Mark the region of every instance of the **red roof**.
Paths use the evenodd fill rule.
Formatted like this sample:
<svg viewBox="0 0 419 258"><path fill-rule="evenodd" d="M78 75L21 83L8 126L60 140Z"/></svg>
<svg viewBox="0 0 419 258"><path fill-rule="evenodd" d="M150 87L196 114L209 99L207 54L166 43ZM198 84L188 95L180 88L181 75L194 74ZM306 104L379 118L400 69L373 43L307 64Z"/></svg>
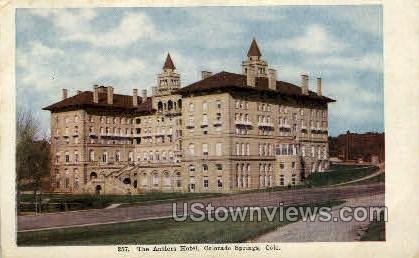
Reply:
<svg viewBox="0 0 419 258"><path fill-rule="evenodd" d="M191 93L204 92L208 92L210 93L216 90L236 90L241 91L245 90L250 92L261 93L281 94L291 96L297 96L307 98L315 99L327 102L333 102L336 101L324 96L318 96L315 92L309 91L309 95L303 95L301 91L301 87L287 82L281 81L276 81L276 90L269 89L268 78L263 78L257 77L256 80L255 87L249 86L247 84L245 75L226 72L223 71L207 78L194 83L180 89L178 92L185 95Z"/></svg>
<svg viewBox="0 0 419 258"><path fill-rule="evenodd" d="M256 56L261 57L262 55L260 50L255 39L253 38L250 48L249 48L247 56L249 57L252 56Z"/></svg>
<svg viewBox="0 0 419 258"><path fill-rule="evenodd" d="M163 68L164 69L172 69L172 70L176 69L172 60L169 53L168 54L165 61Z"/></svg>
<svg viewBox="0 0 419 258"><path fill-rule="evenodd" d="M113 104L107 104L107 93L99 93L99 99L98 103L93 103L93 92L89 91L85 91L73 96L65 99L51 105L43 108L45 110L56 111L66 109L95 108L99 109L118 110L126 112L143 113L148 113L153 112L151 98L147 98L147 100L143 102L142 98L138 96L138 106L136 107L133 106L133 97L128 95L113 94Z"/></svg>

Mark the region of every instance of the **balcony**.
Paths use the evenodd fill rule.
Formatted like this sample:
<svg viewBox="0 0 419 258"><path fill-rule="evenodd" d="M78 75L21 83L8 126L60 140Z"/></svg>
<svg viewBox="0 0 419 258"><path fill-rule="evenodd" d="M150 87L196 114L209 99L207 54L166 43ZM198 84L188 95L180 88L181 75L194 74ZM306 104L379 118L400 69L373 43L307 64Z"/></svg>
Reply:
<svg viewBox="0 0 419 258"><path fill-rule="evenodd" d="M258 122L258 127L265 127L272 128L275 126L271 123L265 122Z"/></svg>
<svg viewBox="0 0 419 258"><path fill-rule="evenodd" d="M216 120L213 124L214 127L222 126L222 122L217 120L217 122Z"/></svg>
<svg viewBox="0 0 419 258"><path fill-rule="evenodd" d="M252 122L251 122L247 120L236 120L235 123L236 126L242 126L251 127L253 125Z"/></svg>

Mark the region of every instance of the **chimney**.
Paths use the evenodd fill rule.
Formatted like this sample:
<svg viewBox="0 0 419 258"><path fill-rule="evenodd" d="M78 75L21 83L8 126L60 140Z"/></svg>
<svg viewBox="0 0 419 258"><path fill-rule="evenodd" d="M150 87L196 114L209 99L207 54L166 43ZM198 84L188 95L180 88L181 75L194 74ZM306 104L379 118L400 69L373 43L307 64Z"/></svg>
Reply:
<svg viewBox="0 0 419 258"><path fill-rule="evenodd" d="M68 90L66 89L62 89L62 98L63 100L67 98L68 96Z"/></svg>
<svg viewBox="0 0 419 258"><path fill-rule="evenodd" d="M147 99L147 90L145 89L142 90L142 95L143 101L146 101Z"/></svg>
<svg viewBox="0 0 419 258"><path fill-rule="evenodd" d="M317 94L318 96L322 96L322 80L321 78L317 78Z"/></svg>
<svg viewBox="0 0 419 258"><path fill-rule="evenodd" d="M112 86L108 86L107 89L107 103L109 104L113 104L113 88Z"/></svg>
<svg viewBox="0 0 419 258"><path fill-rule="evenodd" d="M138 91L137 89L133 89L133 106L136 107L138 106Z"/></svg>
<svg viewBox="0 0 419 258"><path fill-rule="evenodd" d="M268 69L268 77L269 89L276 90L276 84L277 78L277 74L275 69Z"/></svg>
<svg viewBox="0 0 419 258"><path fill-rule="evenodd" d="M202 80L207 78L213 75L213 73L208 71L201 71L201 78Z"/></svg>
<svg viewBox="0 0 419 258"><path fill-rule="evenodd" d="M99 91L98 87L99 87L98 85L94 85L93 100L94 103L98 103L99 101Z"/></svg>
<svg viewBox="0 0 419 258"><path fill-rule="evenodd" d="M303 95L308 95L308 89L309 79L308 75L304 74L302 75L301 76L302 81L301 90Z"/></svg>
<svg viewBox="0 0 419 258"><path fill-rule="evenodd" d="M251 66L250 65L247 69L246 77L247 81L247 85L250 86L255 87L256 73L255 68Z"/></svg>

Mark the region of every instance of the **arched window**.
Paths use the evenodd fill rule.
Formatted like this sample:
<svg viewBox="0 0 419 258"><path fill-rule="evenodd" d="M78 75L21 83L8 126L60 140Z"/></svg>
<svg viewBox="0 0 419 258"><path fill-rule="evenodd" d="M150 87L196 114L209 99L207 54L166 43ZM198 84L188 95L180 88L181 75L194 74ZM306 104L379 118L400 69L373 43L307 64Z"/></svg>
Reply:
<svg viewBox="0 0 419 258"><path fill-rule="evenodd" d="M90 180L95 179L97 179L97 173L95 172L91 172L90 175Z"/></svg>
<svg viewBox="0 0 419 258"><path fill-rule="evenodd" d="M171 178L169 173L167 172L165 172L163 178L164 182L163 180L164 186L171 186Z"/></svg>
<svg viewBox="0 0 419 258"><path fill-rule="evenodd" d="M157 106L158 110L158 111L162 111L163 109L163 103L160 101L159 101Z"/></svg>
<svg viewBox="0 0 419 258"><path fill-rule="evenodd" d="M155 173L157 172L153 173L152 178L152 183L154 187L155 185L155 187L159 185L159 178L157 173Z"/></svg>
<svg viewBox="0 0 419 258"><path fill-rule="evenodd" d="M118 162L120 161L120 153L118 150L115 154L115 161Z"/></svg>
<svg viewBox="0 0 419 258"><path fill-rule="evenodd" d="M207 164L203 164L202 166L203 172L208 172L208 165Z"/></svg>
<svg viewBox="0 0 419 258"><path fill-rule="evenodd" d="M172 110L173 108L173 101L171 100L169 100L167 104L167 106L168 110Z"/></svg>
<svg viewBox="0 0 419 258"><path fill-rule="evenodd" d="M133 161L133 153L134 152L130 151L128 157L128 161L131 162Z"/></svg>
<svg viewBox="0 0 419 258"><path fill-rule="evenodd" d="M103 152L102 157L102 162L106 162L104 163L108 162L108 154L105 150L105 152Z"/></svg>

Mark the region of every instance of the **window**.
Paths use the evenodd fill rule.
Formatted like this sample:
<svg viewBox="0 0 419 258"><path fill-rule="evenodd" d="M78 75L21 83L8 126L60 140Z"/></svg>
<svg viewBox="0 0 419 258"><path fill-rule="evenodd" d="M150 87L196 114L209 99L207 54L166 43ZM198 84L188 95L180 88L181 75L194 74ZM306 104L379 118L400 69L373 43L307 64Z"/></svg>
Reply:
<svg viewBox="0 0 419 258"><path fill-rule="evenodd" d="M240 107L240 102L241 101L237 100L235 102L235 107L238 108Z"/></svg>
<svg viewBox="0 0 419 258"><path fill-rule="evenodd" d="M292 178L291 179L292 185L295 185L296 183L296 174L292 174Z"/></svg>
<svg viewBox="0 0 419 258"><path fill-rule="evenodd" d="M207 114L203 114L202 123L203 125L207 125L208 123L208 115Z"/></svg>
<svg viewBox="0 0 419 258"><path fill-rule="evenodd" d="M280 163L280 169L284 169L284 163Z"/></svg>
<svg viewBox="0 0 419 258"><path fill-rule="evenodd" d="M189 144L189 154L192 156L196 155L195 154L195 149L194 144L190 143L192 144Z"/></svg>
<svg viewBox="0 0 419 258"><path fill-rule="evenodd" d="M246 145L246 155L250 155L250 145L248 142Z"/></svg>
<svg viewBox="0 0 419 258"><path fill-rule="evenodd" d="M77 151L74 152L74 157L75 163L78 163L79 161L79 155Z"/></svg>
<svg viewBox="0 0 419 258"><path fill-rule="evenodd" d="M163 181L164 185L165 186L171 186L171 179L169 173L165 172L167 173L164 173L164 179L163 177L164 183Z"/></svg>
<svg viewBox="0 0 419 258"><path fill-rule="evenodd" d="M158 186L159 182L159 179L157 173L154 173L152 176L152 183L154 187Z"/></svg>
<svg viewBox="0 0 419 258"><path fill-rule="evenodd" d="M89 156L90 159L88 160L91 161L91 162L95 160L95 154L93 150L91 150Z"/></svg>
<svg viewBox="0 0 419 258"><path fill-rule="evenodd" d="M280 186L284 186L284 175L280 175L280 179L278 180L280 180L279 184Z"/></svg>
<svg viewBox="0 0 419 258"><path fill-rule="evenodd" d="M217 180L217 186L220 188L224 187L223 186L222 178L220 177L218 177Z"/></svg>
<svg viewBox="0 0 419 258"><path fill-rule="evenodd" d="M74 122L76 122L76 124L79 120L79 116L76 114L74 118Z"/></svg>
<svg viewBox="0 0 419 258"><path fill-rule="evenodd" d="M203 102L202 107L202 111L203 113L207 113L208 111L208 104L205 100L205 102Z"/></svg>
<svg viewBox="0 0 419 258"><path fill-rule="evenodd" d="M204 188L208 188L209 184L208 178L206 177L204 177L203 182L203 186Z"/></svg>
<svg viewBox="0 0 419 258"><path fill-rule="evenodd" d="M208 165L207 164L203 164L202 167L204 173L207 172L208 172Z"/></svg>
<svg viewBox="0 0 419 258"><path fill-rule="evenodd" d="M115 161L118 162L120 161L120 153L118 150L115 155Z"/></svg>
<svg viewBox="0 0 419 258"><path fill-rule="evenodd" d="M195 104L191 103L189 105L189 111L192 112L194 111L194 105Z"/></svg>
<svg viewBox="0 0 419 258"><path fill-rule="evenodd" d="M104 163L108 162L108 153L106 152L105 151L102 155L102 162L106 162Z"/></svg>
<svg viewBox="0 0 419 258"><path fill-rule="evenodd" d="M65 155L65 162L68 163L70 162L70 157L68 152L66 152Z"/></svg>
<svg viewBox="0 0 419 258"><path fill-rule="evenodd" d="M60 162L60 156L58 152L55 157L55 163L59 164L58 163Z"/></svg>
<svg viewBox="0 0 419 258"><path fill-rule="evenodd" d="M221 102L222 101L218 100L216 102L216 107L219 109L221 109L222 105L221 106Z"/></svg>
<svg viewBox="0 0 419 258"><path fill-rule="evenodd" d="M141 124L141 119L139 118L136 119L136 124Z"/></svg>
<svg viewBox="0 0 419 258"><path fill-rule="evenodd" d="M236 155L240 155L240 144L238 143L236 143Z"/></svg>
<svg viewBox="0 0 419 258"><path fill-rule="evenodd" d="M295 168L295 162L292 162L291 166L292 164L292 168Z"/></svg>
<svg viewBox="0 0 419 258"><path fill-rule="evenodd" d="M188 166L188 170L190 173L194 173L195 171L195 166L191 164L191 165Z"/></svg>
<svg viewBox="0 0 419 258"><path fill-rule="evenodd" d="M109 117L106 118L106 123L110 124L109 123L111 122L111 118Z"/></svg>
<svg viewBox="0 0 419 258"><path fill-rule="evenodd" d="M209 144L205 143L203 144L202 145L202 153L205 157L206 156L209 154L208 149L208 145Z"/></svg>
<svg viewBox="0 0 419 258"><path fill-rule="evenodd" d="M216 167L218 172L222 172L223 166L222 168L222 164L216 164Z"/></svg>
<svg viewBox="0 0 419 258"><path fill-rule="evenodd" d="M175 179L176 181L176 187L181 187L181 179L180 172L177 172L176 175Z"/></svg>
<svg viewBox="0 0 419 258"><path fill-rule="evenodd" d="M222 143L216 143L216 156L222 156Z"/></svg>

